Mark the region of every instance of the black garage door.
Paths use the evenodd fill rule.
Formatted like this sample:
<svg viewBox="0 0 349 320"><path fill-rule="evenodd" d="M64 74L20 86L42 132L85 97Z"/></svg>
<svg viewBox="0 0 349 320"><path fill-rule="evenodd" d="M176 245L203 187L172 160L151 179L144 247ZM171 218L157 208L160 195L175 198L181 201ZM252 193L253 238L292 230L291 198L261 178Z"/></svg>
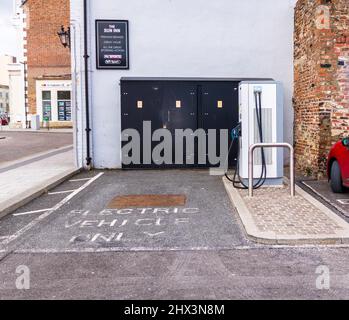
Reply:
<svg viewBox="0 0 349 320"><path fill-rule="evenodd" d="M207 133L209 129L217 129L216 153L220 154L219 129L229 130L229 144L231 140L230 130L238 124L238 90L239 80L223 79L186 79L138 78L122 78L121 83L121 108L122 130L135 129L139 132L141 141L140 148L139 163L125 163L124 159L131 156L133 150L127 150L123 155L123 168L190 167L214 167L207 159L204 164L198 159L198 153L208 149L208 139L206 139L206 148L202 149L198 139L194 139L195 143L192 151L187 152L185 138L183 144L184 154L180 154L180 159L175 157L175 129L190 129L194 132L198 129L202 129ZM172 158L166 163L161 162L163 158L161 152L158 158L156 152L150 157L151 151L145 154L145 150L155 151L161 140L152 142L147 137L152 136L155 130L165 128L171 133L172 141ZM229 158L229 164L234 166L234 159L236 158L237 144L235 144ZM143 132L145 120L151 122L151 132ZM127 145L131 139L129 136L129 140L122 142L122 146Z"/></svg>

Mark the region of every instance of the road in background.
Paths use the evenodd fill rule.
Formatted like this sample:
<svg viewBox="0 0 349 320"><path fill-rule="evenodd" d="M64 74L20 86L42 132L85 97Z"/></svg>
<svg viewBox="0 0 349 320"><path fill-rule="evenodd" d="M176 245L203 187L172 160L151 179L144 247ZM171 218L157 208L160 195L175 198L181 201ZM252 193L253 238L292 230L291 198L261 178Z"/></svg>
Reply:
<svg viewBox="0 0 349 320"><path fill-rule="evenodd" d="M32 132L28 131L22 132L0 131L0 148L0 165L4 163L21 159L27 157L36 155L36 154L56 149L73 144L73 134L69 132Z"/></svg>

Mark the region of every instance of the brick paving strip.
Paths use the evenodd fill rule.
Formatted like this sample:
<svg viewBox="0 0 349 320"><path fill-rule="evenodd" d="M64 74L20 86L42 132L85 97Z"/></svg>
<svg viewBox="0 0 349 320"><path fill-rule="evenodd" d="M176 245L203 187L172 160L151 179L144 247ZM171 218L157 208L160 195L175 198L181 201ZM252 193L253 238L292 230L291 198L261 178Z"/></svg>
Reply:
<svg viewBox="0 0 349 320"><path fill-rule="evenodd" d="M250 239L259 243L268 244L298 245L311 244L349 244L349 224L317 200L300 188L296 186L296 198L291 197L287 186L279 188L275 187L267 187L256 190L252 199L248 195L248 190L241 190L235 189L227 179L223 177L223 182L230 199L237 210L246 233Z"/></svg>

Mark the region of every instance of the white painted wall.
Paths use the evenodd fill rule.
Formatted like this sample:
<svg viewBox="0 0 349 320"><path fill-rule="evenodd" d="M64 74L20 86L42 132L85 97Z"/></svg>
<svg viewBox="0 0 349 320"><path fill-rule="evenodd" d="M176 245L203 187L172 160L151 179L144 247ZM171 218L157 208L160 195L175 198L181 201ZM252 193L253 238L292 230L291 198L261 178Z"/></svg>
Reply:
<svg viewBox="0 0 349 320"><path fill-rule="evenodd" d="M13 63L13 61L14 57L7 55L1 55L0 58L0 85L10 86L9 85L9 78L8 65L12 63Z"/></svg>
<svg viewBox="0 0 349 320"><path fill-rule="evenodd" d="M19 63L16 63L8 65L9 77L9 88L10 112L9 112L11 124L15 124L20 123L23 127L25 124L25 112L24 89L24 75L23 64Z"/></svg>
<svg viewBox="0 0 349 320"><path fill-rule="evenodd" d="M292 141L293 120L292 103L293 79L293 17L295 0L217 0L213 1L191 0L90 0L89 5L89 20L91 99L93 159L96 168L120 168L120 98L119 79L124 76L185 77L270 77L283 83L285 91L285 115L284 124L286 141ZM95 60L95 19L129 19L130 45L130 70L96 70ZM73 68L76 90L75 102L78 109L77 121L79 138L76 139L81 164L84 157L83 143L84 133L83 97L82 36L83 27L82 12L82 0L73 0L71 4L71 14L75 37L73 48Z"/></svg>
<svg viewBox="0 0 349 320"><path fill-rule="evenodd" d="M12 24L16 31L15 34L15 41L12 42L16 43L16 55L19 61L23 62L26 61L26 57L24 57L24 51L26 51L26 48L25 50L23 46L27 44L27 40L23 39L27 36L26 31L26 22L27 18L26 15L23 10L22 4L23 0L12 0L13 7Z"/></svg>
<svg viewBox="0 0 349 320"><path fill-rule="evenodd" d="M26 127L25 120L25 96L24 69L24 63L28 60L24 55L24 46L27 44L25 26L26 28L26 16L21 5L22 1L20 0L13 0L13 7L12 26L16 29L15 40L17 47L16 51L17 53L17 63L10 64L8 67L10 78L10 110L11 126L20 126L24 128Z"/></svg>

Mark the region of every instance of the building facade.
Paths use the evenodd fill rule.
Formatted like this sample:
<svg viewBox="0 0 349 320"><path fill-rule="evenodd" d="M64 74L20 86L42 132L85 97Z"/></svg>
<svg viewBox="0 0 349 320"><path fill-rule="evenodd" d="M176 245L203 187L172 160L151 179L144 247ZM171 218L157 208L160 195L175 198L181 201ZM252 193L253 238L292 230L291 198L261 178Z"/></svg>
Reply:
<svg viewBox="0 0 349 320"><path fill-rule="evenodd" d="M12 56L6 55L1 55L0 58L0 85L8 86L9 84L8 65L12 63L16 62L16 58Z"/></svg>
<svg viewBox="0 0 349 320"><path fill-rule="evenodd" d="M10 118L10 126L17 128L26 128L27 108L27 100L25 97L25 92L27 85L25 74L26 59L24 56L26 41L26 34L25 27L26 21L24 12L22 6L22 0L13 0L13 9L12 24L16 31L16 39L18 56L15 63L10 64L8 68L9 76L10 100L10 110L9 114Z"/></svg>
<svg viewBox="0 0 349 320"><path fill-rule="evenodd" d="M10 114L10 86L9 69L12 64L16 63L16 58L12 56L7 55L4 55L0 56L0 114L4 114L4 113L8 115Z"/></svg>
<svg viewBox="0 0 349 320"><path fill-rule="evenodd" d="M70 49L62 46L58 37L57 33L62 26L69 27L70 23L70 0L24 0L21 4L25 19L24 28L25 32L24 45L25 70L26 84L26 118L29 122L31 115L38 114L42 123L48 121L51 127L72 127L71 108L71 64Z"/></svg>
<svg viewBox="0 0 349 320"><path fill-rule="evenodd" d="M24 78L24 63L13 63L8 66L9 78L9 92L10 106L8 115L10 119L10 126L18 128L25 128L26 108L24 92L25 85Z"/></svg>
<svg viewBox="0 0 349 320"><path fill-rule="evenodd" d="M178 77L233 78L273 78L282 82L284 89L284 100L285 108L284 117L285 139L291 143L293 135L293 110L292 106L293 84L293 36L295 0L256 0L242 1L220 0L203 2L199 0L178 0L174 1L154 0L143 1L133 0L107 0L93 1L73 0L71 4L72 51L73 104L76 115L77 132L75 134L79 165L85 166L88 147L91 151L92 165L97 168L121 168L121 101L120 78L125 77ZM96 20L127 20L129 27L129 68L114 70L105 70L98 66L96 54ZM90 102L88 113L90 122L88 127L86 116L85 74L84 50L85 43L87 45L89 90L87 94ZM87 6L87 23L84 25L84 1ZM84 26L87 26L87 44L84 41ZM89 142L86 138L87 133L91 138Z"/></svg>
<svg viewBox="0 0 349 320"><path fill-rule="evenodd" d="M4 114L8 114L9 112L9 86L1 85L0 83L0 115L6 113Z"/></svg>
<svg viewBox="0 0 349 320"><path fill-rule="evenodd" d="M295 119L294 134L295 144L296 162L299 172L316 177L325 176L327 155L332 145L342 137L349 136L349 0L298 0L295 12L295 67L294 71L295 85L294 99Z"/></svg>

